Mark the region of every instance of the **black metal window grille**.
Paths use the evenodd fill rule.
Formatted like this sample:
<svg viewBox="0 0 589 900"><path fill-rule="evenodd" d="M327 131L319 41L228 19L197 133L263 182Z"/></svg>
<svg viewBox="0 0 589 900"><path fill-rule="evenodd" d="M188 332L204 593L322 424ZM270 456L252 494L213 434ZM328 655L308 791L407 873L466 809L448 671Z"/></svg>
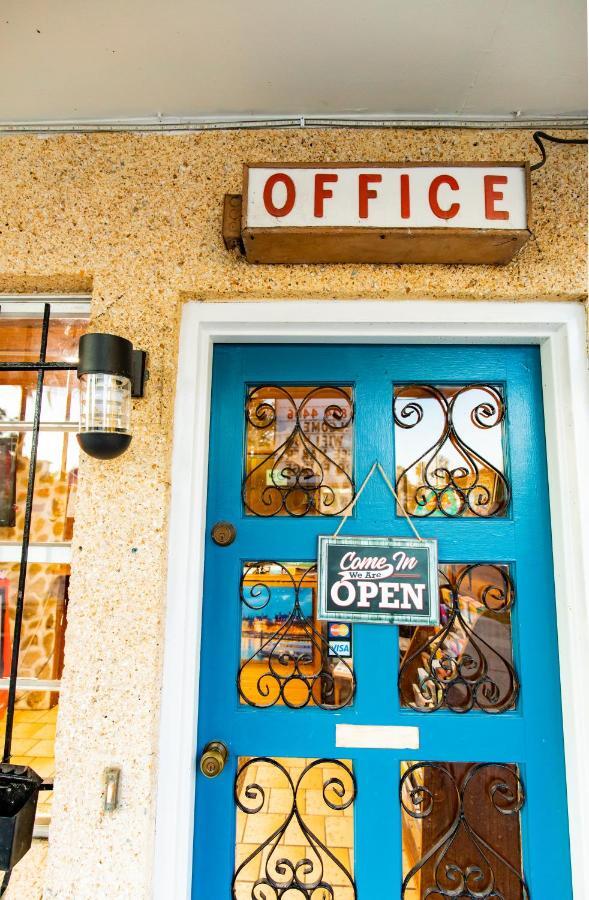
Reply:
<svg viewBox="0 0 589 900"><path fill-rule="evenodd" d="M38 446L45 372L50 371L69 371L77 369L77 363L55 362L47 362L47 350L51 312L51 303L44 303L39 353L37 360L29 361L0 362L0 372L37 372L37 377L33 419L31 435L31 444L23 529L14 624L10 674L6 718L6 726L2 762L9 762L11 758L20 646L28 566L29 549ZM53 780L47 780L40 789L49 790L53 789Z"/></svg>

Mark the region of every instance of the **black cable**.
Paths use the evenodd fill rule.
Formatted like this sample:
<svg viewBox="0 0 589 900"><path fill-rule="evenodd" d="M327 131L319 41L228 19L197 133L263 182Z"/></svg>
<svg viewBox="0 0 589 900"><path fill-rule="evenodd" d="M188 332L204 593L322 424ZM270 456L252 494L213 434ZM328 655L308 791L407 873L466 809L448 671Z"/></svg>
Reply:
<svg viewBox="0 0 589 900"><path fill-rule="evenodd" d="M565 144L575 144L579 145L588 143L588 139L581 139L563 138L550 135L542 131L536 131L533 135L533 139L540 151L542 157L541 161L531 166L530 167L530 171L535 171L543 167L547 159L547 155L542 140L550 141L554 143Z"/></svg>
<svg viewBox="0 0 589 900"><path fill-rule="evenodd" d="M7 889L10 879L12 870L10 869L5 871L1 886L0 887L0 897L2 897Z"/></svg>

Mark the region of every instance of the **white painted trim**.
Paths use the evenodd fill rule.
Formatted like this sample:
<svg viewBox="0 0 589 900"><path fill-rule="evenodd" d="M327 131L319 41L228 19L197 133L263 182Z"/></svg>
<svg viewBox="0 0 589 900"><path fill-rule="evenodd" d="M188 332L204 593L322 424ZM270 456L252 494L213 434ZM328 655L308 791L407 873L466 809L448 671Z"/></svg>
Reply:
<svg viewBox="0 0 589 900"><path fill-rule="evenodd" d="M193 833L196 741L202 592L202 574L204 567L204 528L206 520L206 500L212 356L212 340L206 330L199 327L190 306L185 307L182 322L175 406L175 430L172 463L171 509L169 535L169 558L164 673L160 726L160 776L158 781L154 883L154 896L164 899L190 897Z"/></svg>
<svg viewBox="0 0 589 900"><path fill-rule="evenodd" d="M30 678L18 677L16 686L17 690L28 691L41 691L60 692L61 688L61 681L59 680ZM0 690L8 690L10 683L10 677L2 677L0 680Z"/></svg>
<svg viewBox="0 0 589 900"><path fill-rule="evenodd" d="M336 748L390 749L419 749L420 743L420 731L418 726L370 725L358 725L339 722L336 726Z"/></svg>
<svg viewBox="0 0 589 900"><path fill-rule="evenodd" d="M90 313L91 301L91 295L64 295L42 294L26 295L0 294L0 313L2 317L38 317L43 315L45 303L49 303L60 318L88 317Z"/></svg>
<svg viewBox="0 0 589 900"><path fill-rule="evenodd" d="M46 433L66 432L73 433L79 431L79 422L69 421L44 421L40 422L39 430ZM30 421L0 421L0 433L8 432L9 433L31 433L34 429L34 422Z"/></svg>
<svg viewBox="0 0 589 900"><path fill-rule="evenodd" d="M160 736L160 750L153 894L156 900L189 900L192 870L193 809L202 585L212 348L215 342L292 342L538 344L541 349L556 581L556 592L562 688L567 701L563 705L572 859L575 900L589 900L589 767L586 763L589 732L586 711L586 686L589 682L589 655L585 647L589 628L587 585L589 546L587 480L582 477L589 440L589 384L585 351L585 316L581 303L549 303L406 301L322 301L188 303L183 312L175 416L169 555L169 578Z"/></svg>
<svg viewBox="0 0 589 900"><path fill-rule="evenodd" d="M53 563L70 564L72 557L71 542L55 543L34 543L29 543L28 558L28 563ZM0 544L0 571L4 563L20 563L22 551L22 543L3 541Z"/></svg>

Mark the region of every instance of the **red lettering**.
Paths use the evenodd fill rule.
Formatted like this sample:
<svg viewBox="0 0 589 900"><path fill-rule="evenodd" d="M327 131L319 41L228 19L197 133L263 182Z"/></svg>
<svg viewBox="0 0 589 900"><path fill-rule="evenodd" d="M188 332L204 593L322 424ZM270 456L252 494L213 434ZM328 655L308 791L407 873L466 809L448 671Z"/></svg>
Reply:
<svg viewBox="0 0 589 900"><path fill-rule="evenodd" d="M324 214L324 200L333 197L333 190L324 188L327 183L337 183L339 176L336 174L321 173L315 175L314 211L315 218L321 218Z"/></svg>
<svg viewBox="0 0 589 900"><path fill-rule="evenodd" d="M504 192L495 190L495 186L507 184L508 180L507 176L495 175L486 175L484 178L485 214L487 220L509 220L509 212L506 210L497 210L495 207L496 202L502 200L504 196Z"/></svg>
<svg viewBox="0 0 589 900"><path fill-rule="evenodd" d="M401 218L406 219L410 219L410 191L409 174L402 174L400 177L401 201Z"/></svg>
<svg viewBox="0 0 589 900"><path fill-rule="evenodd" d="M276 173L268 178L264 187L263 196L263 201L267 212L271 215L277 217L283 217L289 214L293 209L296 197L296 189L292 178L284 173ZM279 183L285 184L286 192L286 196L285 201L282 207L277 207L273 201L273 193L275 185Z"/></svg>
<svg viewBox="0 0 589 900"><path fill-rule="evenodd" d="M368 187L369 184L382 182L382 175L378 174L359 174L359 218L368 218L368 203L369 199L373 199L378 196L378 192Z"/></svg>
<svg viewBox="0 0 589 900"><path fill-rule="evenodd" d="M459 190L459 185L455 178L449 175L440 175L433 179L429 191L429 203L432 211L436 217L447 220L456 216L460 209L460 203L452 203L448 209L441 208L438 201L438 191L441 185L446 185L454 191Z"/></svg>

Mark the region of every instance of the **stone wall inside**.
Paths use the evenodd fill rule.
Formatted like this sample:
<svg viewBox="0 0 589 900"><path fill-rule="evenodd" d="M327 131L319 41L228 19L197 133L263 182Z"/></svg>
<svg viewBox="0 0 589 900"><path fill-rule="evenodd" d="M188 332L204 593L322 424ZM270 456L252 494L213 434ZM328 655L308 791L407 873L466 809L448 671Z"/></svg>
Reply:
<svg viewBox="0 0 589 900"><path fill-rule="evenodd" d="M254 267L224 248L221 236L223 194L241 191L242 163L266 161L477 161L537 159L537 151L529 131L304 129L157 135L112 134L4 137L0 141L0 292L92 292L92 328L122 334L149 353L150 378L145 399L134 403L134 437L129 451L117 461L103 463L84 458L81 464L63 684L56 751L57 774L52 828L45 867L45 845L35 849L16 871L7 898L78 900L141 900L150 896L166 575L167 533L174 394L180 309L187 299L368 298L584 301L586 294L586 147L548 147L548 164L532 176L532 239L508 267L334 266ZM102 772L110 764L122 768L121 806L113 816L101 812Z"/></svg>

